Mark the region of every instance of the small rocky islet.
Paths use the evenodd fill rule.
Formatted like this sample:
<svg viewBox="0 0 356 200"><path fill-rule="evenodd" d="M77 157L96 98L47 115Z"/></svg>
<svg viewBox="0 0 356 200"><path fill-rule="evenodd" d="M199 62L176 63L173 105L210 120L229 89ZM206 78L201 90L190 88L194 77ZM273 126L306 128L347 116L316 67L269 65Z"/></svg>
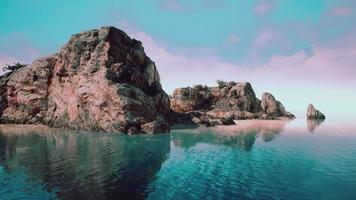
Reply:
<svg viewBox="0 0 356 200"><path fill-rule="evenodd" d="M307 110L307 114L306 116L308 120L325 120L325 118L326 118L324 114L315 108L313 104L309 104Z"/></svg>
<svg viewBox="0 0 356 200"><path fill-rule="evenodd" d="M283 118L294 119L294 115L286 111L285 107L271 93L263 93L261 99L257 98L251 84L247 82L230 82L218 81L218 87L209 87L201 85L176 89L171 96L167 95L162 88L159 74L153 61L145 54L144 49L140 41L132 39L124 32L114 27L106 26L99 29L95 29L73 35L68 42L62 48L59 53L38 59L28 66L8 72L0 77L0 124L41 124L54 127L93 131L116 132L132 134L141 133L156 133L169 132L172 125L177 124L197 125L202 124L206 126L225 125L235 124L234 120L247 119L266 119L270 120ZM308 119L323 117L312 105L308 111Z"/></svg>

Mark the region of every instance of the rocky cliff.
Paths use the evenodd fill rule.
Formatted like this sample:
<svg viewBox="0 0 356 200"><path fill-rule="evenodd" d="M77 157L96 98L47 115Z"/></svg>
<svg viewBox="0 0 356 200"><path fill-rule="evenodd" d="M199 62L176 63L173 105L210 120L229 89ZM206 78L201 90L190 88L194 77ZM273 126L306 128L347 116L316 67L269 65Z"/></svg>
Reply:
<svg viewBox="0 0 356 200"><path fill-rule="evenodd" d="M113 27L103 27L99 30L95 29L72 36L67 44L62 48L58 54L36 60L30 65L1 76L0 81L0 123L39 124L44 124L54 127L63 127L75 129L94 130L100 130L108 132L143 133L169 132L167 120L170 108L170 101L167 95L162 89L160 82L160 78L155 65L146 55L140 42L127 36L124 32Z"/></svg>
<svg viewBox="0 0 356 200"><path fill-rule="evenodd" d="M220 124L227 119L275 119L281 117L294 118L294 115L286 111L282 103L276 100L272 94L267 93L263 93L261 100L257 98L251 84L247 82L245 83L229 82L216 87L208 87L200 85L193 87L179 88L174 91L171 100L171 108L173 112L171 119L173 123L179 123L204 124L209 125Z"/></svg>

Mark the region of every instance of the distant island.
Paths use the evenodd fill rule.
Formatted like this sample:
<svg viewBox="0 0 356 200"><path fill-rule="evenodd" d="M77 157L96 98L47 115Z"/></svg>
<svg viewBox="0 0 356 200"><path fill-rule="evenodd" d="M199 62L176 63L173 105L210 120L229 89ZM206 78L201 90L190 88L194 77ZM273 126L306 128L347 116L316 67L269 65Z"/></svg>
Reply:
<svg viewBox="0 0 356 200"><path fill-rule="evenodd" d="M56 54L35 60L31 65L15 68L0 77L0 123L29 124L40 124L55 127L95 131L116 132L132 134L141 133L156 133L169 132L172 124L188 124L192 125L201 124L208 126L233 124L235 119L275 119L284 118L293 119L294 115L286 111L282 103L276 100L272 94L264 93L261 100L257 98L250 83L245 83L218 81L218 87L209 87L201 85L176 89L170 98L162 88L159 74L154 63L145 53L141 42L131 38L124 32L114 27L105 26L100 29L95 29L73 35L67 44Z"/></svg>

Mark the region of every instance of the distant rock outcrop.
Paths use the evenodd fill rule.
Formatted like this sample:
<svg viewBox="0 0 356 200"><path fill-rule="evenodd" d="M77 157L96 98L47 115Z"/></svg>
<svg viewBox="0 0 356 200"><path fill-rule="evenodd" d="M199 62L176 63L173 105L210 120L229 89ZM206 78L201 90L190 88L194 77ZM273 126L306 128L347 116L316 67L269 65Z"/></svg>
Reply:
<svg viewBox="0 0 356 200"><path fill-rule="evenodd" d="M312 105L314 104L309 104L308 108L307 109L307 119L325 119L325 115L318 110Z"/></svg>
<svg viewBox="0 0 356 200"><path fill-rule="evenodd" d="M229 82L216 87L208 87L200 85L193 87L179 88L174 91L171 100L171 108L173 113L171 116L172 123L178 123L205 124L209 125L220 124L227 119L247 119L275 119L281 117L294 118L294 115L286 111L283 105L278 101L269 93L264 93L261 100L258 99L255 94L250 83L245 83Z"/></svg>
<svg viewBox="0 0 356 200"><path fill-rule="evenodd" d="M168 116L170 109L170 101L168 96L162 89L158 72L153 61L145 55L141 42L131 38L122 31L113 27L104 27L99 30L95 29L78 34L72 36L67 44L62 48L58 54L36 60L30 65L6 74L0 77L0 123L37 124L44 124L54 127L65 127L74 129L95 130L100 130L108 132L141 133L169 132Z"/></svg>

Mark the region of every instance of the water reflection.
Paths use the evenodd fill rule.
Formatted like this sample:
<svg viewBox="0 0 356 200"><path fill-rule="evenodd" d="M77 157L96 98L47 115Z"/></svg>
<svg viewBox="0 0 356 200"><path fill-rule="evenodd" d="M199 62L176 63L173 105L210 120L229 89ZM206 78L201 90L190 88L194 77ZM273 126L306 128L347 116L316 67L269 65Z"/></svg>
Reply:
<svg viewBox="0 0 356 200"><path fill-rule="evenodd" d="M201 127L194 129L182 129L174 130L175 135L173 133L172 138L174 145L184 148L189 148L196 145L198 143L206 143L220 145L225 145L240 148L247 151L251 150L254 144L257 137L261 137L263 141L268 142L273 140L278 134L284 130L286 125L289 121L278 121L250 120L246 121L242 120L241 121L237 121L237 125L231 126L219 126L211 128Z"/></svg>
<svg viewBox="0 0 356 200"><path fill-rule="evenodd" d="M311 120L307 120L307 127L309 132L312 132L326 120L324 119L313 119Z"/></svg>
<svg viewBox="0 0 356 200"><path fill-rule="evenodd" d="M148 135L137 135L133 136L121 135L111 135L99 133L90 133L66 131L55 129L41 128L35 133L30 133L23 129L13 132L19 127L8 127L0 126L0 164L8 174L22 166L25 172L30 175L27 180L28 184L41 182L47 191L55 190L58 197L65 199L143 199L147 193L146 187L154 178L156 173L160 170L162 162L164 162L170 150L170 139L169 134L165 134L152 136ZM6 197L5 194L0 193L0 197Z"/></svg>

